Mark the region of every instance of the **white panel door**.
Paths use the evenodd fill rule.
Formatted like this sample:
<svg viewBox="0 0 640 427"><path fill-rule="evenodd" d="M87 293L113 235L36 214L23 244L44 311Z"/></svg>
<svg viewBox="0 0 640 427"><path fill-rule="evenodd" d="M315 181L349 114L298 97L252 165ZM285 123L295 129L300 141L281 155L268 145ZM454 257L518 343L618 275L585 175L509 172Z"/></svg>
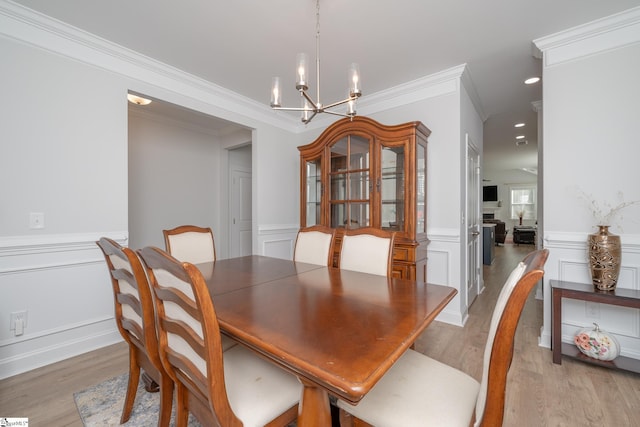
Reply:
<svg viewBox="0 0 640 427"><path fill-rule="evenodd" d="M232 169L231 176L230 206L231 210L230 257L236 257L250 255L252 254L252 176L250 171L242 169Z"/></svg>
<svg viewBox="0 0 640 427"><path fill-rule="evenodd" d="M481 255L480 235L481 226L479 222L480 210L480 202L479 194L480 190L479 181L479 155L477 150L473 146L467 134L467 172L466 211L467 245L467 308L471 305L477 296L480 284L481 265L480 262Z"/></svg>

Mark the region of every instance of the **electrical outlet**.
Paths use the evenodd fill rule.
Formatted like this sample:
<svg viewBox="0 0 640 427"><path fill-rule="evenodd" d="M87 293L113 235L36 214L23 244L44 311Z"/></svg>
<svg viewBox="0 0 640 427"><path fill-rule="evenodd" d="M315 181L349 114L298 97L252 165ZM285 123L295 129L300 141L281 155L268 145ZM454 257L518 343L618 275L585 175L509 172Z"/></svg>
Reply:
<svg viewBox="0 0 640 427"><path fill-rule="evenodd" d="M13 331L16 336L22 335L27 325L27 310L12 312L10 315L10 330Z"/></svg>

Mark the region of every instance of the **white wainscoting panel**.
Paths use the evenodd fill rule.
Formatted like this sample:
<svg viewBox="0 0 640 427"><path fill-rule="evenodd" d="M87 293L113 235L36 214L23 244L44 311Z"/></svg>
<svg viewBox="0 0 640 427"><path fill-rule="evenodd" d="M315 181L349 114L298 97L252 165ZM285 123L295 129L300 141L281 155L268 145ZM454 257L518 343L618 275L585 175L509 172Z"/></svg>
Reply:
<svg viewBox="0 0 640 427"><path fill-rule="evenodd" d="M103 236L110 237L124 245L127 241L127 232L106 232L104 233L54 235L0 238L0 314L0 378L5 378L84 353L122 340L114 322L113 293L103 254L94 242ZM10 313L27 310L27 324L22 335L15 336L9 327Z"/></svg>
<svg viewBox="0 0 640 427"><path fill-rule="evenodd" d="M258 227L258 244L259 252L256 254L285 259L293 259L294 246L299 228L298 225L266 225Z"/></svg>
<svg viewBox="0 0 640 427"><path fill-rule="evenodd" d="M468 308L461 299L460 295L461 271L460 269L461 261L459 253L460 237L458 230L454 229L430 229L428 232L429 244L427 248L427 282L449 286L456 288L459 292L454 298L443 310L435 320L458 326L463 326L466 320Z"/></svg>

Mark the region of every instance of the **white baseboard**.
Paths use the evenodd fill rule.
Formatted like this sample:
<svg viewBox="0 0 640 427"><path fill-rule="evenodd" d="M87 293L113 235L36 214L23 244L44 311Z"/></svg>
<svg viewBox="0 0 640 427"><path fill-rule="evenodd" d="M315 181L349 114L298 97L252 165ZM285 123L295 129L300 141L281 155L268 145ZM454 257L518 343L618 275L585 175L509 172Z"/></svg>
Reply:
<svg viewBox="0 0 640 427"><path fill-rule="evenodd" d="M114 329L101 332L95 335L85 336L81 338L72 339L52 345L37 348L29 352L21 353L17 356L6 357L0 361L0 380L6 378L23 373L101 348L121 342L123 339L118 330Z"/></svg>

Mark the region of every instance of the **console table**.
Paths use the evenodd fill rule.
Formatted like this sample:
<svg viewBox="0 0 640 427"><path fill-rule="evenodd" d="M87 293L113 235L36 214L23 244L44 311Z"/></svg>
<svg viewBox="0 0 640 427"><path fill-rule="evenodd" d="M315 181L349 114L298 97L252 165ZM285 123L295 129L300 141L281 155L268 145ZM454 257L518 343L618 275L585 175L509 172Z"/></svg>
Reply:
<svg viewBox="0 0 640 427"><path fill-rule="evenodd" d="M611 361L602 361L586 356L573 344L562 342L561 328L562 322L562 298L568 298L578 300L635 308L640 308L640 291L629 289L617 288L613 291L597 291L592 284L588 284L551 280L550 284L552 289L552 341L553 363L561 364L562 355L600 366L640 373L640 360L619 356Z"/></svg>
<svg viewBox="0 0 640 427"><path fill-rule="evenodd" d="M514 226L514 236L513 241L517 244L523 243L528 244L535 244L536 228L531 226Z"/></svg>

